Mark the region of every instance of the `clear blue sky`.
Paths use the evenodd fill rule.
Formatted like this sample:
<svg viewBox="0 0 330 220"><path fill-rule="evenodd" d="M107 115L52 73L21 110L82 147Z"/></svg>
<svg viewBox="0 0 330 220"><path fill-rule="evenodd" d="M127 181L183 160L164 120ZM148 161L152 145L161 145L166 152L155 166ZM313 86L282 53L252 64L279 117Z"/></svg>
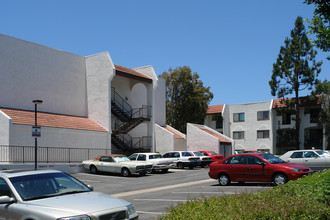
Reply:
<svg viewBox="0 0 330 220"><path fill-rule="evenodd" d="M84 56L102 52L108 51L114 63L120 65L131 68L152 65L158 75L172 67L189 66L193 71L198 73L205 86L209 86L214 95L211 105L222 104L234 104L256 102L271 100L270 88L268 84L272 73L272 66L278 55L280 47L284 45L285 38L290 36L290 32L294 27L294 23L297 17L311 18L314 10L312 6L303 4L303 0L238 0L234 1L222 0L49 0L0 0L0 9L1 33L11 36ZM324 62L319 79L330 79L330 62L325 59L327 54L319 52L318 59Z"/></svg>

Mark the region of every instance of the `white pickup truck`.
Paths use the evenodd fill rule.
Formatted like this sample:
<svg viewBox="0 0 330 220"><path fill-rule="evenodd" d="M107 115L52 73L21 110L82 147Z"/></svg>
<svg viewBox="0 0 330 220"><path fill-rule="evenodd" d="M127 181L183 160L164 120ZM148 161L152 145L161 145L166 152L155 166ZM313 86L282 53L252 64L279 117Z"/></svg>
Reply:
<svg viewBox="0 0 330 220"><path fill-rule="evenodd" d="M171 167L173 163L172 160L164 158L163 158L161 154L157 153L135 153L131 155L128 158L133 161L145 161L149 162L153 164L152 172L159 171L163 171L161 172L166 173Z"/></svg>

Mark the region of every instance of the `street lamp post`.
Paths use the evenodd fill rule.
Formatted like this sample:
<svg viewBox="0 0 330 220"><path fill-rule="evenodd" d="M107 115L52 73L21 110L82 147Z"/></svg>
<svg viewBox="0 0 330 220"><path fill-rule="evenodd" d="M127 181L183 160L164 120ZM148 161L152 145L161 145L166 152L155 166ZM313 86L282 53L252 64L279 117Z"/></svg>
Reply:
<svg viewBox="0 0 330 220"><path fill-rule="evenodd" d="M42 104L44 102L41 100L33 100L33 102L35 105L35 128L37 125L37 106L38 104ZM35 137L35 170L37 170L37 137Z"/></svg>

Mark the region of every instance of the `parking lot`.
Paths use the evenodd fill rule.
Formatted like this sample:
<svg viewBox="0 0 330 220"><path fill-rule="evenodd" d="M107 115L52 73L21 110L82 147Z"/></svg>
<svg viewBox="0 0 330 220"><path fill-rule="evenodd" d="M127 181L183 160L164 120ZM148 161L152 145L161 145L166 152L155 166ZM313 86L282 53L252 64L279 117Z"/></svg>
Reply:
<svg viewBox="0 0 330 220"><path fill-rule="evenodd" d="M139 219L155 219L165 214L168 209L172 206L174 206L179 202L185 202L189 199L213 196L229 195L241 192L255 192L269 189L273 185L267 184L250 183L240 185L235 183L229 186L223 187L218 184L217 180L210 179L208 175L208 168L200 168L190 169L187 168L183 169L170 169L168 173L164 173L149 174L145 176L139 176L123 177L119 175L109 174L105 173L101 174L79 173L72 175L86 184L93 185L95 191L99 191L128 201L132 203L139 214Z"/></svg>

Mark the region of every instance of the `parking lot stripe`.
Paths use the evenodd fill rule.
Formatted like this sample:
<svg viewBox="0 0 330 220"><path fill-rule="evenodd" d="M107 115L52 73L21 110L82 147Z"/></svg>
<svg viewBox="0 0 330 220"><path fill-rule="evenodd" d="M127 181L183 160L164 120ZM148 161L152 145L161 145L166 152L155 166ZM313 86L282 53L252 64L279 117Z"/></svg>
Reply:
<svg viewBox="0 0 330 220"><path fill-rule="evenodd" d="M169 186L158 187L146 189L141 190L137 190L133 191L120 193L114 194L112 194L112 196L117 197L122 197L134 195L150 192L153 192L162 190L166 190L175 188L188 186L205 183L209 182L213 182L215 180L211 179L205 179L207 180L202 180L193 182L177 184Z"/></svg>
<svg viewBox="0 0 330 220"><path fill-rule="evenodd" d="M172 202L185 202L188 200L178 200L164 199L133 199L136 201L157 201Z"/></svg>

